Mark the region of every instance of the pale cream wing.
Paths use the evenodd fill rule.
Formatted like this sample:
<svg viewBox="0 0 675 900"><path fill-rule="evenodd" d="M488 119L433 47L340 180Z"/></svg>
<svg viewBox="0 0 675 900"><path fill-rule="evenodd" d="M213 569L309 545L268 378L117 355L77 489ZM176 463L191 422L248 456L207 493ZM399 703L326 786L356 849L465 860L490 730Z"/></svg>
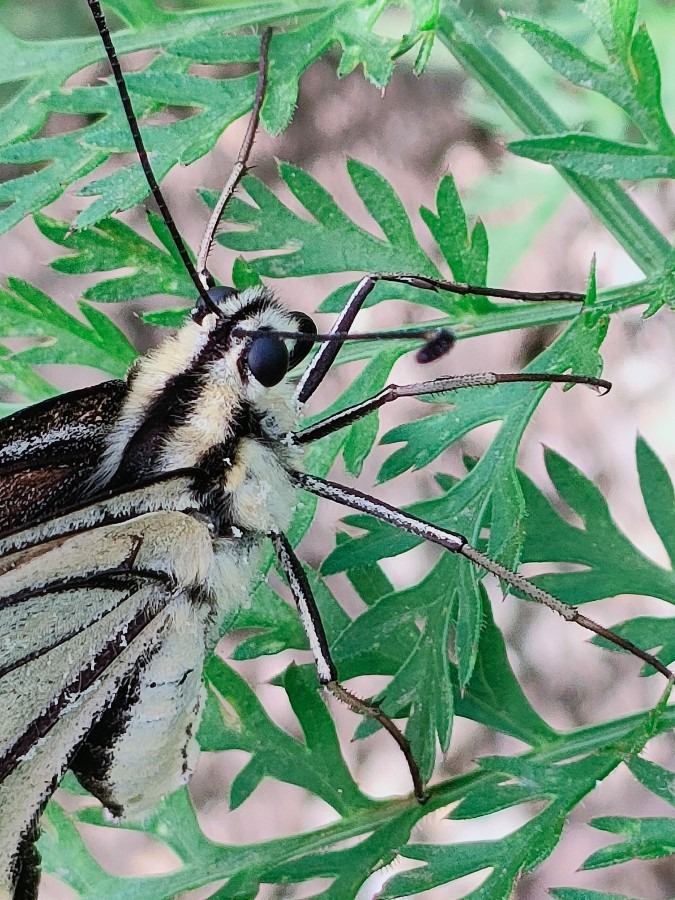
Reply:
<svg viewBox="0 0 675 900"><path fill-rule="evenodd" d="M174 714L173 728L188 707L192 719L198 712L206 614L202 604L190 605L195 592L209 581L212 558L211 534L206 524L181 512L157 512L55 539L4 556L0 562L0 878L0 887L11 889L16 852L25 836L32 834L35 821L87 733L113 703L121 687L150 662L149 684L162 674L161 643L175 644L176 622L192 633L178 667L190 671L182 700L184 708ZM165 694L180 676L167 670L164 660ZM155 739L154 752L169 740L165 734ZM133 794L122 785L122 801ZM184 763L181 756L178 780Z"/></svg>

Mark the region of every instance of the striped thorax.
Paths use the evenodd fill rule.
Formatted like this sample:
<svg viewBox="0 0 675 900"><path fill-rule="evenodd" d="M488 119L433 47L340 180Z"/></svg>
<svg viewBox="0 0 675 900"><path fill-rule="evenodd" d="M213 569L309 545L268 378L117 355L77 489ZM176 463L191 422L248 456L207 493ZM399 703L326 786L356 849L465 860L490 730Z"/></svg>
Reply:
<svg viewBox="0 0 675 900"><path fill-rule="evenodd" d="M126 382L113 382L43 404L31 417L8 421L3 461L11 468L12 453L45 463L52 484L46 495L36 488L45 520L5 535L0 583L2 631L13 639L0 647L0 705L7 728L0 728L0 848L18 848L0 861L0 883L14 884L18 873L37 871L33 845L39 813L67 766L116 818L139 819L154 809L161 798L187 781L197 757L196 733L203 700L202 673L205 659L217 640L219 624L249 597L252 579L258 574L257 551L262 538L289 526L296 491L287 472L301 463L301 450L283 437L296 429L299 409L286 373L307 350L303 343L288 345L273 332L298 330L299 317L282 309L267 290L254 288L239 293L213 290L217 311L200 313L133 368ZM71 433L61 464L52 462L62 431ZM98 397L104 401L107 417L93 415ZM74 503L73 512L55 514Z"/></svg>

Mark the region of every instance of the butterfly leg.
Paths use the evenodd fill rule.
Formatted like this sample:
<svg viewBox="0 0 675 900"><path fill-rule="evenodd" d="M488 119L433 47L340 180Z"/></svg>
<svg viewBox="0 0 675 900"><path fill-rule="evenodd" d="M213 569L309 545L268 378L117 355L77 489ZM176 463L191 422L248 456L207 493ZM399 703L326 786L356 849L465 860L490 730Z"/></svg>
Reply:
<svg viewBox="0 0 675 900"><path fill-rule="evenodd" d="M475 295L525 301L546 302L583 302L585 295L564 291L554 291L534 293L472 285L406 273L394 274L368 274L358 283L329 332L335 335L348 333L358 313L378 282L402 284L433 292L442 291L459 295ZM327 375L342 345L342 340L335 339L322 344L305 371L297 386L296 395L298 402L305 403L313 394ZM452 334L444 329L446 340L441 342L446 349L440 352L433 349L433 340L428 354L423 348L417 360L423 363L437 358L453 345Z"/></svg>
<svg viewBox="0 0 675 900"><path fill-rule="evenodd" d="M299 611L301 621L309 642L314 658L319 681L327 690L357 713L373 718L381 724L395 740L404 755L412 778L415 796L418 801L423 803L426 799L422 778L407 739L390 718L376 705L360 699L349 691L339 682L336 668L331 656L326 635L310 585L301 564L284 534L276 533L271 535L278 560L286 576Z"/></svg>
<svg viewBox="0 0 675 900"><path fill-rule="evenodd" d="M464 536L455 532L435 526L384 502L354 489L311 475L295 471L292 476L297 485L322 498L329 499L385 522L468 559L478 567L486 570L530 599L548 607L567 621L574 622L642 660L669 680L674 678L675 674L656 657L580 613L576 607L566 604L537 586L522 575L491 559L470 544Z"/></svg>
<svg viewBox="0 0 675 900"><path fill-rule="evenodd" d="M606 392L611 388L610 382L590 376L547 373L516 373L512 374L481 373L453 376L443 376L433 380L405 385L390 384L377 394L361 402L328 417L302 430L295 435L295 441L299 444L310 443L335 432L354 423L368 414L401 397L412 397L436 395L471 387L490 386L502 383L513 382L584 384Z"/></svg>

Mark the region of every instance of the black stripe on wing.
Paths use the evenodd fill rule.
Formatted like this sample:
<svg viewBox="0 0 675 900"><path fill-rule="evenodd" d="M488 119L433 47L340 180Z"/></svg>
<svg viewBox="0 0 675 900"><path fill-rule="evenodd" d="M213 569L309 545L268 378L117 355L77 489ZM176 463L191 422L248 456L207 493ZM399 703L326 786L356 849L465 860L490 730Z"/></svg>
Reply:
<svg viewBox="0 0 675 900"><path fill-rule="evenodd" d="M74 504L69 508L61 509L58 515L47 514L37 516L30 524L4 530L0 535L0 570L6 555L33 547L58 537L75 534L105 525L127 521L136 516L155 511L186 511L197 508L197 494L202 491L203 474L196 470L183 470L154 477L132 489L124 488L111 489L84 503Z"/></svg>
<svg viewBox="0 0 675 900"><path fill-rule="evenodd" d="M116 570L110 570L95 577L89 576L68 579L29 591L22 591L0 601L0 610L4 607L15 607L21 603L41 598L47 603L57 595L69 595L68 602L72 603L74 608L78 607L89 592L94 591L101 600L96 614L82 620L74 627L66 630L60 635L4 665L0 665L0 678L28 663L47 655L58 647L63 645L112 613L130 598L131 594L138 590L143 580L167 580L159 573L145 573L135 572L130 576L128 567L121 566Z"/></svg>
<svg viewBox="0 0 675 900"><path fill-rule="evenodd" d="M88 478L96 469L109 432L126 394L126 383L119 381L112 381L53 398L19 412L0 421L0 530L27 524L39 516L44 516L72 505L83 497Z"/></svg>
<svg viewBox="0 0 675 900"><path fill-rule="evenodd" d="M21 761L49 732L59 720L68 706L74 702L78 697L103 678L106 671L120 656L122 652L128 649L172 599L172 594L168 591L156 592L153 603L140 608L132 619L122 625L90 659L85 661L77 673L43 713L31 722L29 728L17 737L13 745L0 758L0 783L10 774ZM137 658L129 667L130 673L138 662ZM67 768L67 760L61 773ZM78 749L74 745L73 754Z"/></svg>

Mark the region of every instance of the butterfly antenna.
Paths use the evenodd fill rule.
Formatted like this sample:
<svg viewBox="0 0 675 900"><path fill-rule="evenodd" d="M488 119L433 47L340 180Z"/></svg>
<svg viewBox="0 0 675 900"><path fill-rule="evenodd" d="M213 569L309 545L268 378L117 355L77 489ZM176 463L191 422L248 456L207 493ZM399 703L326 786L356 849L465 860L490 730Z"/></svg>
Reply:
<svg viewBox="0 0 675 900"><path fill-rule="evenodd" d="M267 27L262 34L259 57L258 78L253 106L246 133L242 142L236 162L215 206L202 238L197 257L197 272L206 284L210 278L207 267L207 259L212 248L216 232L227 204L241 180L248 170L248 161L259 125L260 115L266 92L269 61L269 48L272 29Z"/></svg>
<svg viewBox="0 0 675 900"><path fill-rule="evenodd" d="M201 299L209 310L218 312L218 308L207 293L208 284L199 276L184 242L177 228L152 169L120 64L99 0L87 0L92 15L106 52L126 117L138 157L146 179L159 211L175 245L182 262L192 281Z"/></svg>

